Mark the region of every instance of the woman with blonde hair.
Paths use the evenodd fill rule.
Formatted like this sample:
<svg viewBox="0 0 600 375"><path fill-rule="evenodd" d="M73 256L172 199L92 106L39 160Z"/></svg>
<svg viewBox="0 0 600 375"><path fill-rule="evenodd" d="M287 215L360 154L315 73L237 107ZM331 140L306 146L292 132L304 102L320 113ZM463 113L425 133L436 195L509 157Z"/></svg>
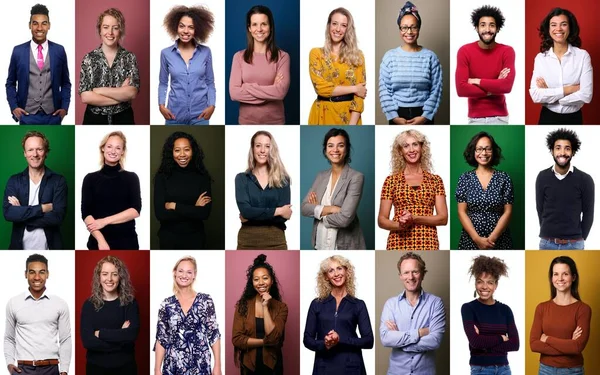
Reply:
<svg viewBox="0 0 600 375"><path fill-rule="evenodd" d="M264 131L258 131L252 136L248 156L248 166L245 172L239 173L235 179L236 199L242 225L238 234L238 244L237 249L280 249L287 250L287 245L285 235L286 221L290 219L292 214L291 205L290 178L280 158L278 147L271 133Z"/></svg>
<svg viewBox="0 0 600 375"><path fill-rule="evenodd" d="M124 163L127 150L126 146L127 142L124 134L120 131L113 131L105 136L99 145L101 170L85 175L82 186L82 199L81 206L82 218L85 223L90 234L87 246L89 250L108 250L112 249L125 250L138 250L139 246L135 226L135 218L139 217L141 209L141 202L140 183L137 174L124 170Z"/></svg>
<svg viewBox="0 0 600 375"><path fill-rule="evenodd" d="M91 296L84 302L81 312L81 337L83 345L87 350L86 375L137 375L137 369L135 357L135 343L139 330L139 307L134 295L134 290L127 267L123 261L113 256L106 256L96 264L93 274Z"/></svg>
<svg viewBox="0 0 600 375"><path fill-rule="evenodd" d="M343 256L335 255L322 260L317 276L317 297L311 303L307 316L303 342L305 347L315 352L315 359L313 369L314 375L341 374L348 373L365 375L366 371L361 349L372 349L374 342L373 332L365 302L355 297L355 269L351 262ZM356 333L357 325L360 333L360 338Z"/></svg>
<svg viewBox="0 0 600 375"><path fill-rule="evenodd" d="M174 295L164 299L159 308L155 347L155 360L154 375L176 375L180 374L197 375L221 375L220 346L220 337L214 304L210 295L194 291L193 286L197 273L197 264L195 258L191 256L185 256L177 261L173 269L173 289ZM211 370L211 348L214 354L215 365ZM182 336L179 332L188 332ZM185 352L179 348L186 348Z"/></svg>
<svg viewBox="0 0 600 375"><path fill-rule="evenodd" d="M391 166L392 172L383 183L378 220L379 227L390 231L387 242L387 250L440 250L436 226L447 224L448 216L444 185L440 176L433 174L430 143L426 136L418 131L411 129L402 132L394 140L391 151ZM394 206L394 214L393 221L389 219L392 206Z"/></svg>
<svg viewBox="0 0 600 375"><path fill-rule="evenodd" d="M353 18L350 12L344 8L336 8L329 15L325 35L325 47L311 49L309 59L309 72L317 97L311 108L308 121L308 125L362 125L361 114L364 108L364 99L367 93L366 84L365 60L363 54L358 46Z"/></svg>

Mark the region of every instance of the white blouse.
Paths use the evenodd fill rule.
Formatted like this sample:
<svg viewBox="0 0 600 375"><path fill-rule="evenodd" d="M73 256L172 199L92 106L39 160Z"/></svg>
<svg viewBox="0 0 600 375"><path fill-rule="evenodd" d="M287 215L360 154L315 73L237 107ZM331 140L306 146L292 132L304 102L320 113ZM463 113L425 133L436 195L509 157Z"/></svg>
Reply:
<svg viewBox="0 0 600 375"><path fill-rule="evenodd" d="M593 70L588 52L584 50L569 44L567 52L563 55L562 60L558 59L552 48L544 53L538 53L535 59L533 74L531 80L529 92L532 99L535 103L541 103L555 113L567 114L577 112L586 103L591 103L593 92ZM580 88L577 92L564 96L563 86L580 84ZM535 81L539 77L544 78L548 88L538 88Z"/></svg>
<svg viewBox="0 0 600 375"><path fill-rule="evenodd" d="M332 187L332 174L330 174L329 181L325 192L322 198L320 205L315 206L314 212L314 216L319 222L317 226L315 246L315 250L337 250L336 242L338 230L337 228L327 228L322 221L323 217L321 215L324 206L328 206L332 205L332 197L337 183Z"/></svg>

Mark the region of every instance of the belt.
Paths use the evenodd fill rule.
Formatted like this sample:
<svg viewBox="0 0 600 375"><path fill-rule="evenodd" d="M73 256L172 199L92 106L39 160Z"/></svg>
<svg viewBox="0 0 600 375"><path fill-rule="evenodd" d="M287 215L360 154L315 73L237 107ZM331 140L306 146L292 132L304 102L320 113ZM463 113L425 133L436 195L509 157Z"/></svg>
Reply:
<svg viewBox="0 0 600 375"><path fill-rule="evenodd" d="M19 360L17 361L18 365L32 366L39 367L50 366L59 364L59 360L57 359L46 359L44 360L32 360L34 361L28 360Z"/></svg>
<svg viewBox="0 0 600 375"><path fill-rule="evenodd" d="M330 97L326 97L318 95L317 100L323 101L340 102L346 101L350 101L354 100L354 94L349 94L345 95L335 96Z"/></svg>
<svg viewBox="0 0 600 375"><path fill-rule="evenodd" d="M583 238L575 239L568 239L550 238L542 238L545 240L552 242L556 244L566 244L575 243L583 240Z"/></svg>

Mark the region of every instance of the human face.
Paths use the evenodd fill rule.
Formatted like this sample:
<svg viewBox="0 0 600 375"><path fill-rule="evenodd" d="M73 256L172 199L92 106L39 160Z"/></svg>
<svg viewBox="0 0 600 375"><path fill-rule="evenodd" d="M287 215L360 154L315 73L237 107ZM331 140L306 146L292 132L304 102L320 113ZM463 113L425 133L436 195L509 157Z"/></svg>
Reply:
<svg viewBox="0 0 600 375"><path fill-rule="evenodd" d="M195 30L193 20L190 16L183 16L180 20L178 25L178 29L177 31L180 42L187 43L194 39Z"/></svg>
<svg viewBox="0 0 600 375"><path fill-rule="evenodd" d="M327 271L327 277L332 287L340 288L345 286L347 275L347 269L338 262L336 261L329 261L329 267Z"/></svg>
<svg viewBox="0 0 600 375"><path fill-rule="evenodd" d="M102 149L103 154L104 158L106 164L112 166L116 166L119 162L124 152L123 140L118 136L115 135L108 138L107 142Z"/></svg>
<svg viewBox="0 0 600 375"><path fill-rule="evenodd" d="M268 162L270 152L271 144L271 140L268 136L264 135L258 135L254 140L253 152L254 156L255 164L258 165L266 165Z"/></svg>
<svg viewBox="0 0 600 375"><path fill-rule="evenodd" d="M563 44L567 43L567 41L569 34L569 26L568 17L565 15L558 15L560 16L555 16L550 19L549 26L549 30L550 36L554 42L554 43Z"/></svg>
<svg viewBox="0 0 600 375"><path fill-rule="evenodd" d="M417 26L417 18L410 14L406 14L408 15L403 16L400 22L400 34L403 41L407 44L416 44L419 34L419 30Z"/></svg>
<svg viewBox="0 0 600 375"><path fill-rule="evenodd" d="M183 261L178 264L175 273L175 279L177 286L181 288L188 287L192 285L196 277L196 272L193 263L189 261Z"/></svg>
<svg viewBox="0 0 600 375"><path fill-rule="evenodd" d="M326 156L329 161L333 164L344 164L346 154L347 154L345 138L341 135L337 135L339 136L330 137L327 142L326 149Z"/></svg>
<svg viewBox="0 0 600 375"><path fill-rule="evenodd" d="M491 140L487 137L482 137L477 141L475 149L475 159L477 163L481 166L487 166L491 161L493 157L493 151L492 144Z"/></svg>
<svg viewBox="0 0 600 375"><path fill-rule="evenodd" d="M30 137L25 141L24 148L24 157L26 158L29 168L36 169L42 168L44 165L46 156L46 152L42 138L33 136L35 137Z"/></svg>
<svg viewBox="0 0 600 375"><path fill-rule="evenodd" d="M270 32L270 26L268 16L265 14L252 14L250 21L250 25L248 29L253 38L255 43L263 43L269 38Z"/></svg>
<svg viewBox="0 0 600 375"><path fill-rule="evenodd" d="M478 34L480 39L484 44L488 45L494 42L496 37L497 29L496 23L494 17L481 17L478 24L477 29Z"/></svg>
<svg viewBox="0 0 600 375"><path fill-rule="evenodd" d="M253 271L252 279L254 288L259 295L269 292L273 282L268 270L265 268L258 268Z"/></svg>
<svg viewBox="0 0 600 375"><path fill-rule="evenodd" d="M491 275L484 272L476 278L476 288L479 299L482 303L490 305L494 303L493 295L497 287L497 280Z"/></svg>
<svg viewBox="0 0 600 375"><path fill-rule="evenodd" d="M333 43L336 44L340 43L343 41L348 25L348 20L346 16L340 13L336 13L332 15L331 20L329 27L330 36Z"/></svg>
<svg viewBox="0 0 600 375"><path fill-rule="evenodd" d="M36 14L31 16L29 27L31 31L33 41L38 44L41 44L45 42L47 38L47 33L50 28L50 23L47 15Z"/></svg>
<svg viewBox="0 0 600 375"><path fill-rule="evenodd" d="M120 280L117 267L113 264L108 262L104 262L102 266L100 274L100 281L103 291L103 295L113 295L117 293L117 289L119 285Z"/></svg>
<svg viewBox="0 0 600 375"><path fill-rule="evenodd" d="M100 33L103 45L110 47L116 47L120 39L121 30L117 19L109 15L104 15L101 25Z"/></svg>
<svg viewBox="0 0 600 375"><path fill-rule="evenodd" d="M400 268L400 277L402 281L407 292L416 293L420 292L421 288L421 284L424 276L421 271L418 261L415 259L406 259L401 262Z"/></svg>
<svg viewBox="0 0 600 375"><path fill-rule="evenodd" d="M570 294L572 284L575 279L571 272L570 268L567 264L561 263L557 263L553 265L552 284L556 288L557 292L569 292Z"/></svg>
<svg viewBox="0 0 600 375"><path fill-rule="evenodd" d="M173 147L173 157L177 165L183 168L187 167L192 158L192 148L190 142L187 138L179 138L175 140Z"/></svg>
<svg viewBox="0 0 600 375"><path fill-rule="evenodd" d="M570 162L572 158L572 150L570 141L566 140L559 140L561 139L555 141L553 150L552 151L553 158L555 162L559 167L566 168L570 167Z"/></svg>
<svg viewBox="0 0 600 375"><path fill-rule="evenodd" d="M401 151L406 163L411 164L415 164L420 162L422 145L417 139L409 135L405 140L403 144L401 144Z"/></svg>
<svg viewBox="0 0 600 375"><path fill-rule="evenodd" d="M27 269L25 272L25 276L28 280L29 288L31 292L41 294L44 290L46 281L49 275L46 265L42 262L37 261L35 262L31 262L27 264Z"/></svg>

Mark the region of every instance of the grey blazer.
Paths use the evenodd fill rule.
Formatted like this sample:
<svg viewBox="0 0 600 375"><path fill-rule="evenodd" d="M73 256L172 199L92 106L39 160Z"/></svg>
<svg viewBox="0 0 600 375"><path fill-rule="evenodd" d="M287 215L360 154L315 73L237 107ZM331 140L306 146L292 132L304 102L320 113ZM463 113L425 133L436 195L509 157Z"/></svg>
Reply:
<svg viewBox="0 0 600 375"><path fill-rule="evenodd" d="M346 165L343 169L332 196L332 205L341 207L341 211L338 213L327 215L322 220L326 228L338 228L336 244L337 248L341 250L362 250L366 249L365 241L356 212L359 203L361 198L364 182L364 175ZM316 205L308 203L308 196L313 190L317 196L317 201L321 201L324 194L327 189L327 185L329 181L331 170L329 169L318 173L311 188L302 201L301 211L303 216L314 217L314 210ZM319 221L314 218L311 242L314 249L316 241L316 234Z"/></svg>

